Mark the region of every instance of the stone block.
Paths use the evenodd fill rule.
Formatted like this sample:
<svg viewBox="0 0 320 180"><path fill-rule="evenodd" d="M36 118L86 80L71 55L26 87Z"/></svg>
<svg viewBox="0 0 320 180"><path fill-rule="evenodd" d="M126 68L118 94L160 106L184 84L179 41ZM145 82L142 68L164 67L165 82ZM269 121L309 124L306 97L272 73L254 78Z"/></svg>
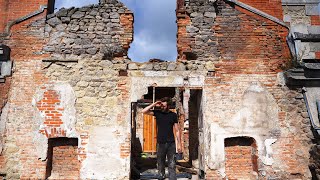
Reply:
<svg viewBox="0 0 320 180"><path fill-rule="evenodd" d="M307 28L309 33L312 34L320 34L320 26L308 26Z"/></svg>
<svg viewBox="0 0 320 180"><path fill-rule="evenodd" d="M57 25L62 23L60 19L56 17L54 17L48 20L47 21L48 24L53 27L56 27Z"/></svg>
<svg viewBox="0 0 320 180"><path fill-rule="evenodd" d="M216 17L216 13L214 12L205 12L204 15L204 17L213 18L215 18Z"/></svg>
<svg viewBox="0 0 320 180"><path fill-rule="evenodd" d="M194 26L187 26L186 29L188 33L194 33L199 31L199 28L198 28Z"/></svg>
<svg viewBox="0 0 320 180"><path fill-rule="evenodd" d="M145 63L141 65L139 69L142 70L152 70L153 68L153 63Z"/></svg>
<svg viewBox="0 0 320 180"><path fill-rule="evenodd" d="M60 17L64 17L68 16L68 9L62 8L57 12L55 14L56 16L60 18Z"/></svg>
<svg viewBox="0 0 320 180"><path fill-rule="evenodd" d="M315 52L316 52L320 51L320 42L310 42L310 51Z"/></svg>
<svg viewBox="0 0 320 180"><path fill-rule="evenodd" d="M79 19L85 16L85 12L77 11L70 17L73 19Z"/></svg>
<svg viewBox="0 0 320 180"><path fill-rule="evenodd" d="M3 61L5 62L0 62L1 64L0 68L1 76L10 76L12 72L12 61Z"/></svg>
<svg viewBox="0 0 320 180"><path fill-rule="evenodd" d="M176 63L170 63L167 68L168 71L172 71L176 69L177 66Z"/></svg>
<svg viewBox="0 0 320 180"><path fill-rule="evenodd" d="M132 63L128 64L128 69L131 70L135 70L139 69L139 66L135 63Z"/></svg>
<svg viewBox="0 0 320 180"><path fill-rule="evenodd" d="M310 16L313 15L320 15L319 12L320 14L320 8L319 4L317 5L306 5L305 9L306 7L306 15Z"/></svg>

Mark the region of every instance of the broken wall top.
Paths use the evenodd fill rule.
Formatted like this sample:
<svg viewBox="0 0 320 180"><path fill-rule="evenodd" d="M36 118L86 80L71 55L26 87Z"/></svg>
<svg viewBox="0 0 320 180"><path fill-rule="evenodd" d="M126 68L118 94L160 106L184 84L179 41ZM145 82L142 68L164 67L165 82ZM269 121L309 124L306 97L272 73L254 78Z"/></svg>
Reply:
<svg viewBox="0 0 320 180"><path fill-rule="evenodd" d="M44 51L51 54L51 59L84 59L82 58L91 59L98 59L96 60L106 59L110 60L116 57L121 57L126 59L128 49L133 37L133 13L121 3L114 0L102 0L99 5L92 5L79 8L60 9L58 12L47 16L45 31L46 36L49 38L47 46L44 47Z"/></svg>

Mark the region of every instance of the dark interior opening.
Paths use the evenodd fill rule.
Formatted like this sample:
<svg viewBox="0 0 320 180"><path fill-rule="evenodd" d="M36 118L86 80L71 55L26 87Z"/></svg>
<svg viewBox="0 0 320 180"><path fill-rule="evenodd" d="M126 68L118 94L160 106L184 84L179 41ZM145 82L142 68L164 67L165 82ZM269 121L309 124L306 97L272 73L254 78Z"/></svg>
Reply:
<svg viewBox="0 0 320 180"><path fill-rule="evenodd" d="M320 59L303 59L303 62L306 63L320 63Z"/></svg>
<svg viewBox="0 0 320 180"><path fill-rule="evenodd" d="M164 97L167 97L174 98L176 92L174 87L154 87L150 86L152 87L148 87L148 93L143 96L143 100L142 98L141 101L150 102L152 102L153 98L153 93L155 96L155 100L158 100ZM153 91L153 90L155 90L154 94Z"/></svg>
<svg viewBox="0 0 320 180"><path fill-rule="evenodd" d="M156 128L156 120L149 116L151 115L145 115L141 113L142 109L153 102L162 98L163 97L169 97L173 99L173 103L170 107L171 110L176 112L178 116L178 120L180 128L181 137L183 149L183 159L178 161L176 166L179 173L186 173L190 175L199 175L200 169L200 155L204 155L199 150L200 145L199 141L200 137L198 133L202 133L202 118L201 113L202 89L186 89L182 87L148 87L148 93L144 95L141 99L131 105L132 109L132 129L132 151L131 149L132 157L132 165L131 169L132 179L138 179L139 175L144 173L152 174L156 174L156 141L150 146L146 146L148 140L156 139L156 135L149 135L155 132L156 134L156 130L152 128L148 128L145 126L151 126ZM153 147L151 150L148 148Z"/></svg>
<svg viewBox="0 0 320 180"><path fill-rule="evenodd" d="M78 179L79 177L80 163L78 160L78 155L77 151L78 147L78 139L76 138L67 138L63 137L61 138L52 138L48 139L47 163L46 172L46 179L54 179L58 176L60 178L62 177L68 179L74 179L74 178Z"/></svg>
<svg viewBox="0 0 320 180"><path fill-rule="evenodd" d="M189 140L190 164L191 166L193 160L199 160L199 134L200 130L202 133L202 119L200 111L201 107L202 95L202 90L190 90L189 110Z"/></svg>

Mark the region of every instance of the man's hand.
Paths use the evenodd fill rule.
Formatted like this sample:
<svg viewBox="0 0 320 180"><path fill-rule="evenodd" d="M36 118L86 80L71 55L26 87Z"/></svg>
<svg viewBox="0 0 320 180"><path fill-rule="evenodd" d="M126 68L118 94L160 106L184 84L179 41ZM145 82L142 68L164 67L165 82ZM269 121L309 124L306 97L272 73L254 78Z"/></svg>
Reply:
<svg viewBox="0 0 320 180"><path fill-rule="evenodd" d="M154 106L158 107L162 105L162 102L160 101L156 101L155 103L154 101Z"/></svg>
<svg viewBox="0 0 320 180"><path fill-rule="evenodd" d="M157 106L158 107L162 106L162 102L161 101L157 101L153 103L146 107L142 110L142 113L151 115L155 114L150 110L154 107Z"/></svg>

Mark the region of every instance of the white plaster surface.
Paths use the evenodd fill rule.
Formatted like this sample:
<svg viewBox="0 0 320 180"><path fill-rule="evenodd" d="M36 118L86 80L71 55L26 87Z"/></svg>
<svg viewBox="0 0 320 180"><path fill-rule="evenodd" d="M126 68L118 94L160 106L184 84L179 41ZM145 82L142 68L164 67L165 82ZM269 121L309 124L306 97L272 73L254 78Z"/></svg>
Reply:
<svg viewBox="0 0 320 180"><path fill-rule="evenodd" d="M33 142L37 145L35 150L37 153L39 159L44 160L47 158L48 141L47 137L40 133L39 130L44 129L49 134L51 133L51 129L44 125L43 123L45 119L45 112L37 110L36 103L42 100L44 92L49 89L55 90L60 96L60 104L55 108L63 108L61 120L62 118L63 123L62 127L55 130L59 131L64 130L66 131L66 137L73 138L71 137L77 138L78 136L75 129L76 121L76 112L75 105L76 99L75 94L72 88L69 83L63 82L58 82L53 85L48 85L47 89L38 89L33 97L32 102L33 107L35 108L34 121L38 124L39 128L33 132Z"/></svg>
<svg viewBox="0 0 320 180"><path fill-rule="evenodd" d="M264 143L264 144L266 148L266 153L265 157L262 158L262 162L266 165L270 165L269 166L273 164L274 161L272 157L273 151L271 145L277 141L277 139L266 139Z"/></svg>
<svg viewBox="0 0 320 180"><path fill-rule="evenodd" d="M302 23L298 23L293 26L291 31L293 32L297 32L305 34L308 34L308 31L307 24Z"/></svg>
<svg viewBox="0 0 320 180"><path fill-rule="evenodd" d="M267 140L267 147L265 144L265 139L271 139L270 131L277 129L278 119L278 106L272 95L258 83L253 83L246 88L247 89L243 92L241 105L237 113L235 113L231 119L223 118L219 122L211 123L210 127L206 133L210 135L206 143L210 143L208 158L208 168L218 170L222 176L225 176L225 162L224 141L226 138L239 137L252 137L256 142L258 150L258 156L260 159L267 160L267 165L272 164L272 150L270 150L271 140ZM206 112L205 118L209 119L211 115ZM268 154L266 154L266 149L268 149ZM206 102L211 101L208 98ZM225 116L222 113L221 117ZM204 107L208 107L205 104ZM264 158L268 156L268 159ZM219 112L223 113L223 111Z"/></svg>
<svg viewBox="0 0 320 180"><path fill-rule="evenodd" d="M2 112L0 116L0 156L2 152L4 147L4 139L6 126L6 122L9 110L9 105L8 103L3 107Z"/></svg>
<svg viewBox="0 0 320 180"><path fill-rule="evenodd" d="M90 134L88 146L87 158L83 161L82 166L80 171L80 175L81 179L106 179L110 180L123 179L129 179L130 165L130 158L124 159L120 158L120 143L124 142L124 139L119 137L116 135L120 127L95 127L91 130Z"/></svg>
<svg viewBox="0 0 320 180"><path fill-rule="evenodd" d="M61 119L62 119L64 128L66 131L66 136L69 137L76 137L78 136L75 129L76 119L76 111L75 107L76 97L74 92L73 89L70 84L62 82L58 83L57 82L53 88L60 96L60 105L56 108L64 108Z"/></svg>
<svg viewBox="0 0 320 180"><path fill-rule="evenodd" d="M310 47L310 43L307 42L295 41L296 46L296 50L298 53L298 57L297 57L300 62L303 59L315 59L315 52L312 52Z"/></svg>
<svg viewBox="0 0 320 180"><path fill-rule="evenodd" d="M175 76L156 76L156 74L149 74L152 72L145 72L146 77L131 77L131 102L135 102L143 96L143 95L148 93L148 87L152 86L154 84L159 87L183 87L185 82L184 78L188 77L188 86L195 86L199 87L203 86L205 77L201 75L196 76L191 74L185 74L183 73L179 74L179 73Z"/></svg>

